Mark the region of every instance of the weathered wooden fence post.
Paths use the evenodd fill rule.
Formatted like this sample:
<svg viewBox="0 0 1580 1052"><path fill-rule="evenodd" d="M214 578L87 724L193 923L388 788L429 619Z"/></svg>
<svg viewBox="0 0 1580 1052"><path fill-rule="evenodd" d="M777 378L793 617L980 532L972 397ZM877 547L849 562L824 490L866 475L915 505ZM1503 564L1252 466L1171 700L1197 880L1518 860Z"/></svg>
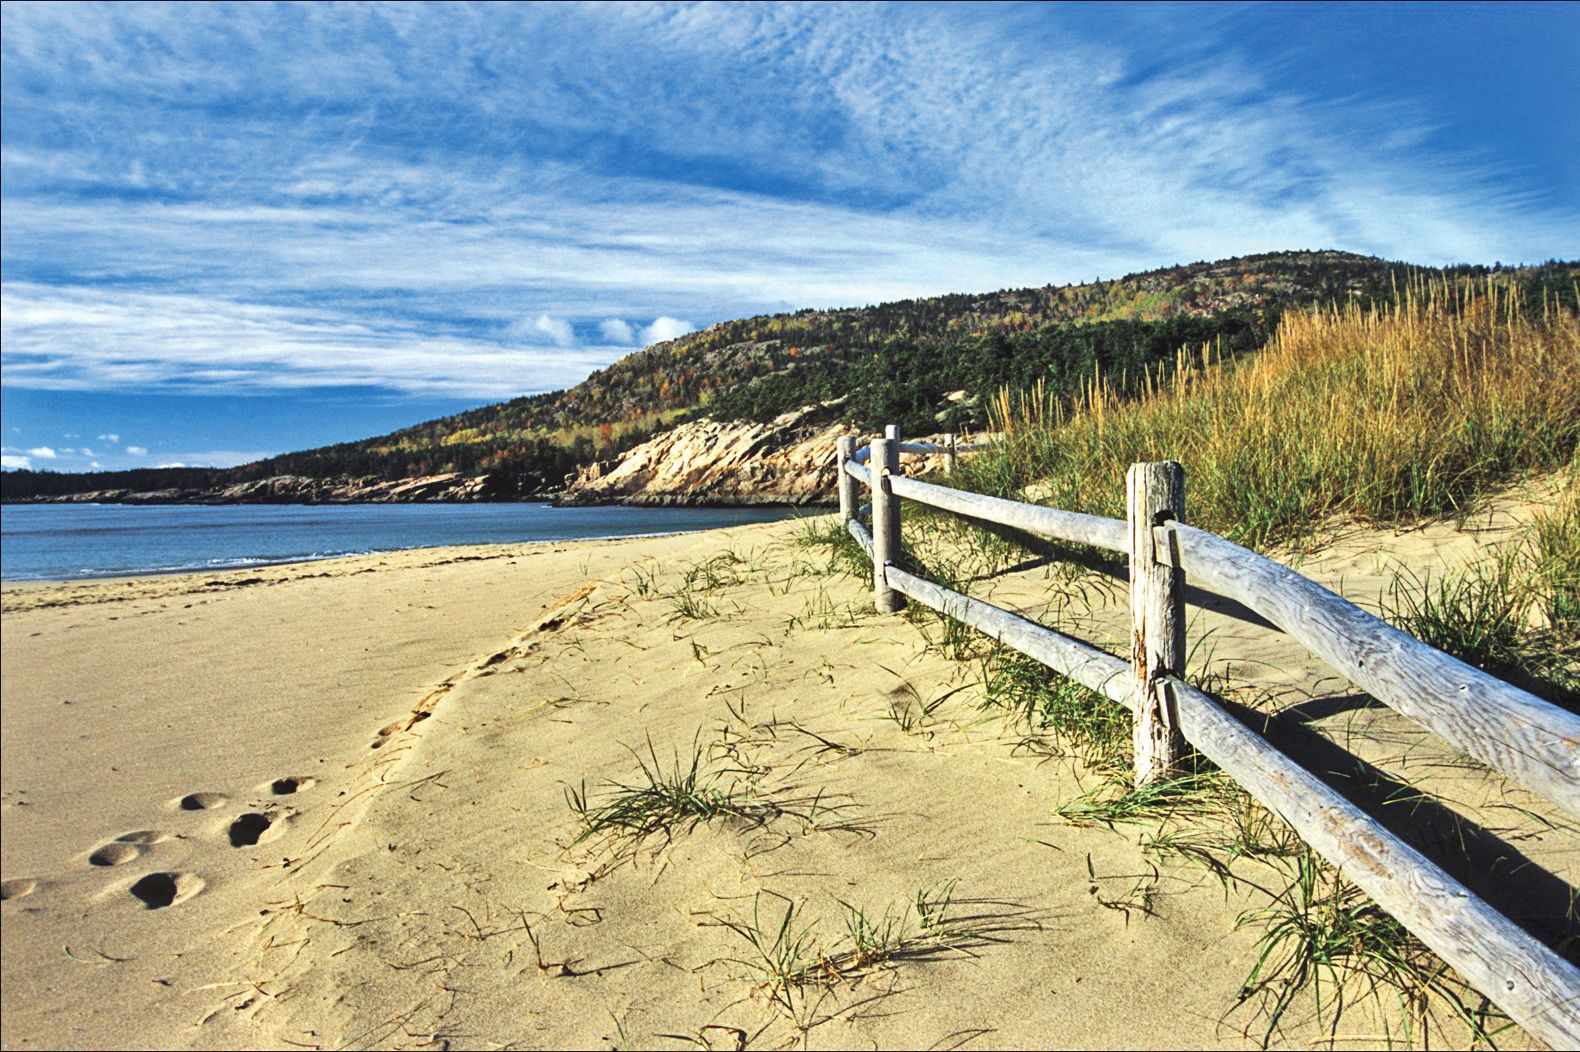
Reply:
<svg viewBox="0 0 1580 1052"><path fill-rule="evenodd" d="M1136 713L1132 728L1137 786L1177 773L1186 751L1173 698L1158 680L1165 675L1183 676L1186 654L1186 624L1184 606L1184 573L1156 559L1154 527L1170 520L1184 522L1184 470L1178 462L1168 461L1132 464L1127 473L1132 641L1131 655L1136 687Z"/></svg>
<svg viewBox="0 0 1580 1052"><path fill-rule="evenodd" d="M891 491L890 476L899 472L899 441L891 437L872 441L872 454L868 464L871 475L874 601L876 610L881 613L895 613L905 606L905 597L888 586L886 567L899 558L901 547L899 498ZM897 431L892 424L886 431L892 435Z"/></svg>
<svg viewBox="0 0 1580 1052"><path fill-rule="evenodd" d="M853 436L840 436L837 443L837 480L840 518L842 527L854 518L858 507L857 492L857 480L845 470L845 464L855 457L857 439Z"/></svg>
<svg viewBox="0 0 1580 1052"><path fill-rule="evenodd" d="M945 436L945 470L947 475L952 477L956 473L957 461L957 455L956 451L957 437L952 431Z"/></svg>

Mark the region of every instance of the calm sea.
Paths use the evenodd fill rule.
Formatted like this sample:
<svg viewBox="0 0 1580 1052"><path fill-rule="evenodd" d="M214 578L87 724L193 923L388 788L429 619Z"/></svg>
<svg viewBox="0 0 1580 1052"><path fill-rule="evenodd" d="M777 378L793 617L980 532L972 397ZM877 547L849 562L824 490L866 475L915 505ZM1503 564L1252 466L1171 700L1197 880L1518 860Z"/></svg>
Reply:
<svg viewBox="0 0 1580 1052"><path fill-rule="evenodd" d="M785 508L654 508L608 507L559 508L537 503L500 504L381 504L295 506L225 505L7 505L0 509L0 578L8 581L62 579L224 569L431 546L622 537L681 532L781 519L794 513Z"/></svg>

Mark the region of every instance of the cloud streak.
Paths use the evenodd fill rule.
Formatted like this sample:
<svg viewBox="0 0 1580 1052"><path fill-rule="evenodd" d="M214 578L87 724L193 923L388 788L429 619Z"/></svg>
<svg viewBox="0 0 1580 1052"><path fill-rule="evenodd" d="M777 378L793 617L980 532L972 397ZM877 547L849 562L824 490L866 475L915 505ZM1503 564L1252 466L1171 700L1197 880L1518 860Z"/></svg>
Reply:
<svg viewBox="0 0 1580 1052"><path fill-rule="evenodd" d="M407 327L373 326L338 312L258 305L180 294L75 289L11 282L0 291L8 384L50 390L95 390L107 385L191 391L364 386L500 398L574 383L608 356L603 348L528 347L457 337L433 337Z"/></svg>
<svg viewBox="0 0 1580 1052"><path fill-rule="evenodd" d="M1167 263L1291 247L1340 247L1422 262L1543 258L1580 249L1580 218L1532 179L1481 152L1442 150L1431 113L1403 94L1335 98L1297 89L1237 38L1236 9L1145 8L1132 35L1094 29L1081 8L811 5L120 7L11 5L3 41L4 294L1 324L6 386L41 390L258 391L349 385L490 399L566 386L633 347L739 314L1108 276Z"/></svg>

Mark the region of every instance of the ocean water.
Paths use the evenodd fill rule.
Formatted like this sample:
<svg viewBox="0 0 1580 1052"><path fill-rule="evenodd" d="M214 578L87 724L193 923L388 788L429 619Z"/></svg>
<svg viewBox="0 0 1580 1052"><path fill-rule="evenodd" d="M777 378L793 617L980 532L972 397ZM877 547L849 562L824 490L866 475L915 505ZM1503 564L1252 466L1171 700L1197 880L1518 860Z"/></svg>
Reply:
<svg viewBox="0 0 1580 1052"><path fill-rule="evenodd" d="M0 508L0 578L7 581L72 579L137 574L202 571L328 558L337 556L445 545L607 538L685 532L785 518L794 513L786 508L719 508L555 507L540 503L493 504L223 505L6 505Z"/></svg>

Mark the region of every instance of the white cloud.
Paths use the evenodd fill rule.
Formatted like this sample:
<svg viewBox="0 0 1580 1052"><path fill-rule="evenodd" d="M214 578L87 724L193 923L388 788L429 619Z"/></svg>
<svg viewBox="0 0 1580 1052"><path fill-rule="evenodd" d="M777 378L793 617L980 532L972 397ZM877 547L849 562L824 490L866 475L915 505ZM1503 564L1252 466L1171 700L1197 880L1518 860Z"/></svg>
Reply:
<svg viewBox="0 0 1580 1052"><path fill-rule="evenodd" d="M112 444L119 444L121 435L114 433L97 434L97 439Z"/></svg>
<svg viewBox="0 0 1580 1052"><path fill-rule="evenodd" d="M53 448L45 446L28 449L27 453L29 457L41 459L53 459L57 456L56 452Z"/></svg>
<svg viewBox="0 0 1580 1052"><path fill-rule="evenodd" d="M95 451L88 447L84 446L80 451L81 455L89 457L94 457L98 455Z"/></svg>
<svg viewBox="0 0 1580 1052"><path fill-rule="evenodd" d="M371 326L355 315L333 310L284 308L191 295L59 288L22 282L0 285L0 341L6 349L6 385L57 390L160 388L173 391L299 389L320 386L369 386L489 400L569 386L608 361L607 350L508 345L462 336L435 335L414 322Z"/></svg>
<svg viewBox="0 0 1580 1052"><path fill-rule="evenodd" d="M140 457L148 455L148 449L144 447L138 446L128 445L125 450L127 454Z"/></svg>
<svg viewBox="0 0 1580 1052"><path fill-rule="evenodd" d="M631 325L622 319L612 318L601 322L598 329L604 340L611 344L620 345L628 345L634 343L636 339L636 335Z"/></svg>
<svg viewBox="0 0 1580 1052"><path fill-rule="evenodd" d="M652 323L641 330L640 339L643 345L674 339L680 336L693 331L695 327L688 322L666 316L662 316L655 319Z"/></svg>
<svg viewBox="0 0 1580 1052"><path fill-rule="evenodd" d="M540 341L545 338L556 346L563 347L571 346L575 341L574 331L568 321L542 313L531 319L525 319L512 326L511 332L530 341Z"/></svg>
<svg viewBox="0 0 1580 1052"><path fill-rule="evenodd" d="M26 456L7 454L0 454L0 468L16 470L28 470L32 468L31 460Z"/></svg>

